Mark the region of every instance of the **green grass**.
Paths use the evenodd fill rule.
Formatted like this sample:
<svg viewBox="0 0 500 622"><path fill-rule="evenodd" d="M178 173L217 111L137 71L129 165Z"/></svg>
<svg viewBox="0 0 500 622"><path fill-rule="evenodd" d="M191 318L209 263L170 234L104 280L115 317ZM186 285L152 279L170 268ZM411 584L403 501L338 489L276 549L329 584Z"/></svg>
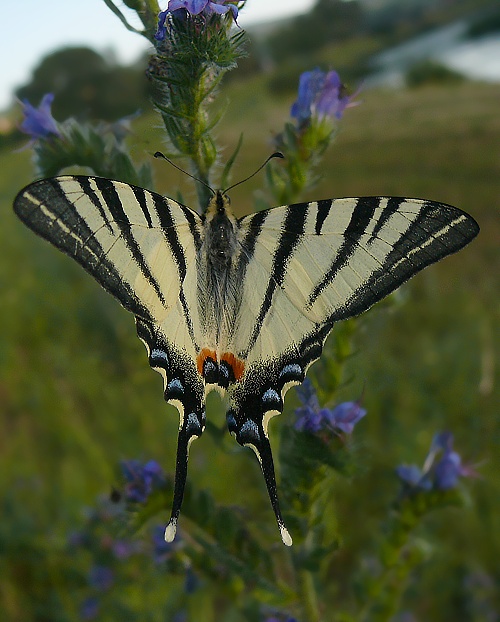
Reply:
<svg viewBox="0 0 500 622"><path fill-rule="evenodd" d="M456 598L461 582L474 570L488 573L499 582L500 440L498 370L500 191L498 85L465 84L400 91L365 91L359 97L363 104L346 112L337 139L322 165L322 182L303 199L380 194L426 197L457 205L477 218L483 232L467 249L424 272L403 288L404 303L389 310L373 310L360 322L356 341L357 353L349 363L348 382L339 397L355 399L363 392L369 415L356 429L361 465L355 481L339 483L336 505L345 542L341 553L331 559L332 582L347 586L361 550L372 544L387 504L398 490L392 471L400 461L421 463L436 430L453 430L457 449L465 459L478 464L482 478L469 484L470 506L441 512L421 530L434 550L406 594L405 605L427 620L482 619L464 615ZM50 585L61 585L58 546L42 546L47 541L60 543L80 520L82 507L112 487L117 460L132 457L156 458L170 471L174 465L177 413L163 403L160 377L149 371L144 349L134 334L133 319L76 265L30 233L17 221L10 208L16 192L33 178L29 152L14 153L0 152L0 197L2 209L0 280L3 336L0 342L0 488L4 503L0 529L2 584L0 591L0 608L12 622L30 620L37 603L45 602L43 579L30 574L40 563L54 574L42 577ZM249 83L230 85L227 114L217 133L228 157L243 131L245 142L233 174L235 181L255 169L272 149L271 138L287 117L290 100L272 101L261 78L253 78ZM249 525L273 525L266 497L247 499L241 478L258 481L260 474L251 456L222 454L205 438L193 447L189 476L213 490L216 499L245 507ZM160 148L157 117L141 120L131 141L140 159ZM187 200L194 197L188 182L162 162L155 162L158 189L173 196L180 184ZM262 175L232 191L232 204L239 216L252 210L252 193L264 185ZM19 563L22 550L34 552L34 565ZM223 412L214 412L217 423L222 424ZM43 549L46 559L35 561Z"/></svg>

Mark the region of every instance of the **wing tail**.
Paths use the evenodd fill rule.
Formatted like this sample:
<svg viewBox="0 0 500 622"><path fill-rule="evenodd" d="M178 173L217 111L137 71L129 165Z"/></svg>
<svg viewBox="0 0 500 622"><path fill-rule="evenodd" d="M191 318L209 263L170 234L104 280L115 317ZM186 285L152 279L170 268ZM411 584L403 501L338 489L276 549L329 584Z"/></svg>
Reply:
<svg viewBox="0 0 500 622"><path fill-rule="evenodd" d="M165 542L171 542L174 540L176 534L178 518L179 517L184 495L188 468L188 455L191 442L202 434L204 424L195 413L190 413L184 420L182 427L179 431L178 438L176 464L174 484L174 491L171 512L171 516L165 530Z"/></svg>
<svg viewBox="0 0 500 622"><path fill-rule="evenodd" d="M272 508L274 512L283 543L287 546L292 546L292 539L285 525L281 512L278 497L273 457L269 440L263 426L264 415L261 414L253 418L242 413L242 410L230 409L227 414L228 429L233 434L240 445L250 447L255 453L259 461L265 481Z"/></svg>
<svg viewBox="0 0 500 622"><path fill-rule="evenodd" d="M189 448L193 440L201 436L206 424L205 401L205 392L204 383L196 368L193 358L166 339L163 335L154 325L136 317L137 332L147 349L150 366L156 371L161 374L164 380L164 394L165 400L175 406L179 412L180 419L174 485L174 492L170 519L165 530L165 540L170 543L175 538L178 520L183 500L187 476Z"/></svg>

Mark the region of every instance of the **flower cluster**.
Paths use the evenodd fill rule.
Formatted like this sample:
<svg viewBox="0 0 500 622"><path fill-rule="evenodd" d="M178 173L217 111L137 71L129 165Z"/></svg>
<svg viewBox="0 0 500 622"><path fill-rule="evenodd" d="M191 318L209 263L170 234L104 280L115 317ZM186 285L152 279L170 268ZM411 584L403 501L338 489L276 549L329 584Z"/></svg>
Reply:
<svg viewBox="0 0 500 622"><path fill-rule="evenodd" d="M161 41L165 39L167 32L166 22L169 14L178 19L184 19L188 14L194 16L200 15L206 18L213 14L222 15L231 12L232 17L236 21L238 14L238 8L235 3L224 0L217 2L213 2L209 0L170 0L166 10L159 13L157 30L154 36L157 41Z"/></svg>
<svg viewBox="0 0 500 622"><path fill-rule="evenodd" d="M456 487L460 477L473 477L477 475L472 466L463 464L460 455L453 448L453 435L447 431L435 435L422 469L414 465L401 465L397 467L396 472L401 481L410 489L415 491L446 490Z"/></svg>
<svg viewBox="0 0 500 622"><path fill-rule="evenodd" d="M345 109L359 104L353 100L357 93L349 96L336 71L325 72L316 67L314 70L302 73L299 80L298 98L292 105L290 115L296 119L299 127L307 123L313 116L321 120L328 117L340 119Z"/></svg>
<svg viewBox="0 0 500 622"><path fill-rule="evenodd" d="M306 431L312 433L319 433L323 431L328 431L338 434L351 434L357 422L365 416L367 411L360 406L359 402L343 402L332 409L320 407L317 396L311 381L306 378L302 385L297 388L297 394L303 405L296 410L297 420L295 423L295 428L300 431Z"/></svg>

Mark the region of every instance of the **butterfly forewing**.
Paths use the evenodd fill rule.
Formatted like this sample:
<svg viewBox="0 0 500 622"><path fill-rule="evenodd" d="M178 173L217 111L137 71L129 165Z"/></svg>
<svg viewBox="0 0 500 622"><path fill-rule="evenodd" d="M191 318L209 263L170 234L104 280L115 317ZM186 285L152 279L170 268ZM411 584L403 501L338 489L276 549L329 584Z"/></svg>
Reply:
<svg viewBox="0 0 500 622"><path fill-rule="evenodd" d="M477 224L467 214L449 205L415 199L367 197L356 199L337 199L275 208L269 211L255 243L255 261L272 268L267 283L260 288L261 297L271 289L276 294L279 288L288 298L295 309L316 324L331 323L363 312L426 266L460 249L478 233ZM285 261L276 262L276 245L272 244L277 238L290 250ZM256 296L255 292L245 292L242 299ZM268 286L273 280L279 282L280 288ZM267 308L276 307L267 301Z"/></svg>

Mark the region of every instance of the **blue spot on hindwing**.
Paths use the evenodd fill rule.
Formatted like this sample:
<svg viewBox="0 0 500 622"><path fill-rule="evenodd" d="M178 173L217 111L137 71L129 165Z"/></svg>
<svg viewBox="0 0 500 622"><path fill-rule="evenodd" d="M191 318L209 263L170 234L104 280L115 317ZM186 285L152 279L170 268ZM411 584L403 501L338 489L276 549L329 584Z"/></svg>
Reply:
<svg viewBox="0 0 500 622"><path fill-rule="evenodd" d="M303 380L303 371L301 366L297 363L291 363L293 364L288 364L283 367L279 374L279 378L288 381L295 380L299 381Z"/></svg>
<svg viewBox="0 0 500 622"><path fill-rule="evenodd" d="M254 444L259 443L261 439L259 430L257 425L254 421L249 419L242 425L237 439L240 444Z"/></svg>
<svg viewBox="0 0 500 622"><path fill-rule="evenodd" d="M272 409L279 410L281 406L282 401L280 396L275 389L270 388L265 391L262 397L262 402L264 407L268 409Z"/></svg>
<svg viewBox="0 0 500 622"><path fill-rule="evenodd" d="M202 432L202 429L199 422L198 418L194 412L187 414L186 423L186 431L189 436L200 436Z"/></svg>
<svg viewBox="0 0 500 622"><path fill-rule="evenodd" d="M151 350L150 357L149 356L150 365L153 367L157 365L164 367L169 365L169 359L167 353L163 350L155 348L156 349Z"/></svg>
<svg viewBox="0 0 500 622"><path fill-rule="evenodd" d="M167 399L180 399L184 394L184 386L179 378L174 378L168 383L165 395Z"/></svg>

